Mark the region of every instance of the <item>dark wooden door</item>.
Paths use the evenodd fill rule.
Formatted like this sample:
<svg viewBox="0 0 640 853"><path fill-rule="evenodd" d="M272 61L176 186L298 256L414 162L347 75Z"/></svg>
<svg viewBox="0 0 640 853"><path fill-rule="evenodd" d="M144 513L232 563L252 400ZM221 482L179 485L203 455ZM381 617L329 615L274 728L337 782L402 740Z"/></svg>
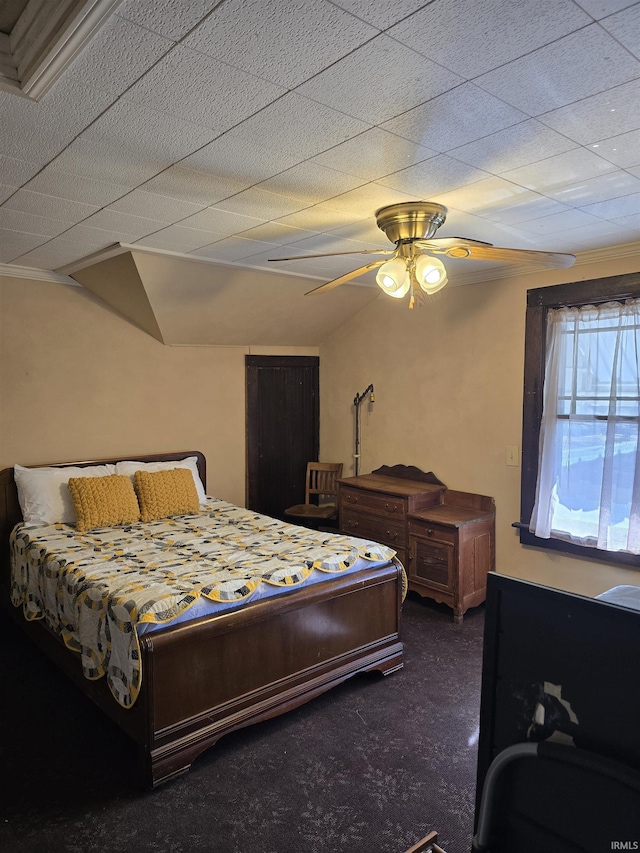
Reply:
<svg viewBox="0 0 640 853"><path fill-rule="evenodd" d="M259 512L280 518L287 507L304 502L306 463L318 460L319 442L319 361L318 357L246 356L247 418L247 506Z"/></svg>

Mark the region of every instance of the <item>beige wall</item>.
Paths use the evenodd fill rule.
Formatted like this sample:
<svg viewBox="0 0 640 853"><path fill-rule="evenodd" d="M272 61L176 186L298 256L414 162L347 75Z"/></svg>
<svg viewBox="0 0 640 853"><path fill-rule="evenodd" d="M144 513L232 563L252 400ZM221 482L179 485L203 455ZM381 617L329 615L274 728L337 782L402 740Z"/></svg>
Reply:
<svg viewBox="0 0 640 853"><path fill-rule="evenodd" d="M527 288L638 270L640 258L629 258L618 263L445 289L427 305L409 312L406 300L377 299L331 336L321 348L321 459L345 462L345 473L351 473L353 446L353 397L374 382L377 402L362 405L362 474L382 464L405 463L432 470L452 488L493 495L497 508L497 570L591 595L619 583L640 584L640 573L522 547L511 524L519 518L520 468L505 465L506 445L521 445L524 324ZM244 353L318 354L314 348L166 347L128 322L81 287L0 277L0 467L180 449L201 449L208 458L208 492L242 505L245 499L245 437Z"/></svg>
<svg viewBox="0 0 640 853"><path fill-rule="evenodd" d="M516 279L445 288L426 305L408 311L407 300L396 301L382 297L369 305L321 346L321 447L324 460L345 462L345 472L353 471L353 397L374 382L377 402L362 405L361 474L384 464L409 464L437 474L450 488L494 496L497 509L497 571L591 595L622 582L640 586L640 572L521 546L512 523L520 519L520 467L506 466L506 445L521 445L525 313L527 288L640 270L640 257L617 262L524 276Z"/></svg>
<svg viewBox="0 0 640 853"><path fill-rule="evenodd" d="M242 505L245 500L245 404L244 355L251 350L240 347L166 347L130 323L81 287L0 277L0 469L17 463L29 464L177 450L203 450L208 460L208 492ZM258 353L317 354L317 350L258 349Z"/></svg>

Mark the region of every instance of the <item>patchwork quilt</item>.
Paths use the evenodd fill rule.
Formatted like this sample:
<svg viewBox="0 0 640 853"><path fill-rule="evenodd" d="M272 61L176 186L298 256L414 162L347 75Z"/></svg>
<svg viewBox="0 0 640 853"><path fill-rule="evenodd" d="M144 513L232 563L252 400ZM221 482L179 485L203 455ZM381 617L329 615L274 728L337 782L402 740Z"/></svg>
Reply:
<svg viewBox="0 0 640 853"><path fill-rule="evenodd" d="M12 603L22 607L27 620L44 619L51 630L61 636L68 648L80 654L84 675L90 680L106 676L111 693L124 708L132 707L139 693L142 676L137 625L144 622L165 623L185 612L202 596L217 602L248 602L262 583L290 589L304 582L315 569L329 575L347 570L360 558L373 562L389 561L396 552L385 546L360 539L315 531L282 522L210 497L206 509L197 514L78 533L74 527L63 523L44 526L17 525L11 535Z"/></svg>

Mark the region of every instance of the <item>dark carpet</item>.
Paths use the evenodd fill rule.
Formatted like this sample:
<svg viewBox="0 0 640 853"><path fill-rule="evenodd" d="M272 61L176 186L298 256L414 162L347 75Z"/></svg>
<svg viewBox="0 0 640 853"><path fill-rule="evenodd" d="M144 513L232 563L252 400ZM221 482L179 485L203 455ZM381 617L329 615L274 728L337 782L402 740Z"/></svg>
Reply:
<svg viewBox="0 0 640 853"><path fill-rule="evenodd" d="M454 625L449 608L409 595L403 611L404 669L385 678L377 674L358 676L291 713L229 735L197 759L188 774L151 792L140 792L131 773L136 758L134 746L16 629L8 628L0 639L2 793L0 797L0 850L30 853L98 853L115 850L235 853L401 853L434 828L448 853L469 853L472 838L482 651L483 607L468 612L462 625Z"/></svg>

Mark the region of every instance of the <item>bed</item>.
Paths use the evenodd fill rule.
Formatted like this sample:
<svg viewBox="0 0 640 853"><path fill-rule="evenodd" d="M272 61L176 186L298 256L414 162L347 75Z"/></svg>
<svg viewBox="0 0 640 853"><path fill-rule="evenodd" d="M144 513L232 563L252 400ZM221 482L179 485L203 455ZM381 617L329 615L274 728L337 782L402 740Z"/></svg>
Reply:
<svg viewBox="0 0 640 853"><path fill-rule="evenodd" d="M0 472L0 516L2 599L5 610L37 644L137 745L139 778L145 787L153 787L188 770L195 758L225 734L296 708L354 675L375 670L387 675L404 666L400 629L404 571L392 552L369 550L361 539L350 542L364 557L346 566L328 563L328 572L305 571L304 579L284 573L277 594L247 596L248 601L225 601L222 594L210 609L187 608L173 620L136 631L133 659L139 656L140 677L134 697L118 697L111 678L87 676L85 656L69 651L58 631L52 629L44 618L25 619L25 606L15 607L19 597L11 581L10 539L29 542L34 531L15 526L23 522L13 468ZM193 451L66 463L50 467L116 465L124 460L142 464L159 463L167 467L193 456L203 488L206 483L206 464L203 454ZM262 526L280 524L299 546L306 536L330 537L333 550L343 538L311 531L252 514ZM217 513L247 512L207 497L211 503L201 509L204 520ZM307 568L321 566L315 557L306 562ZM316 582L307 575L322 575Z"/></svg>

